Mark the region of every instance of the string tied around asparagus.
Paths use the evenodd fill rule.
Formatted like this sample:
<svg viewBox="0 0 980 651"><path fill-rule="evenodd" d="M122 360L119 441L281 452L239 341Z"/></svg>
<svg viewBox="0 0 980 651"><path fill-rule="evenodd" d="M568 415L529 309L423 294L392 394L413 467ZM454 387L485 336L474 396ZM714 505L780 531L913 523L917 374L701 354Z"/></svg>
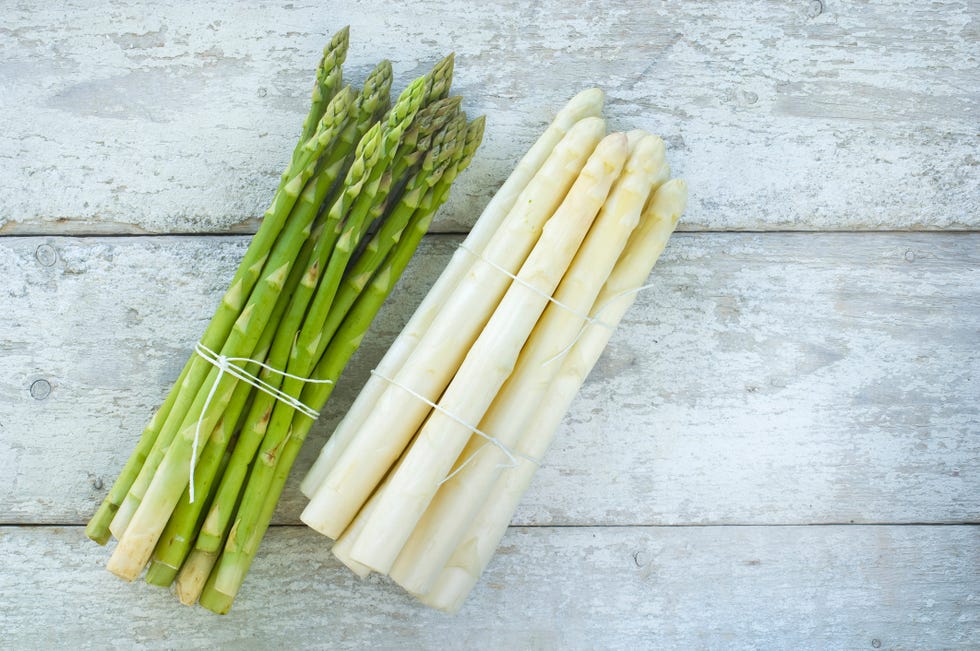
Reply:
<svg viewBox="0 0 980 651"><path fill-rule="evenodd" d="M613 326L597 320L582 312L556 299L549 293L524 280L503 267L470 248L461 242L458 247L477 258L496 270L512 279L515 282L523 286L554 304L568 311L588 323L598 325L602 327L613 328Z"/></svg>
<svg viewBox="0 0 980 651"><path fill-rule="evenodd" d="M546 361L542 362L543 367L565 356L585 333L589 326L602 327L613 331L616 326L603 321L599 317L605 310L620 298L653 288L653 284L646 285L622 291L610 297L596 310L591 314L584 313L558 300L551 295L528 282L474 250L461 243L457 247L477 258L501 273L509 277L515 282L525 287L582 320L582 324L576 335L567 345Z"/></svg>
<svg viewBox="0 0 980 651"><path fill-rule="evenodd" d="M585 333L590 325L599 325L614 330L615 326L610 325L604 322L598 320L598 316L607 308L621 298L647 290L654 288L655 284L650 284L622 291L608 298L594 313L587 321L583 323L574 337L560 350L554 355L548 359L541 363L543 367L561 358L569 352L581 338Z"/></svg>
<svg viewBox="0 0 980 651"><path fill-rule="evenodd" d="M406 392L435 410L445 415L455 422L466 428L486 441L485 445L492 445L498 448L508 458L509 463L500 465L505 468L513 468L518 466L521 459L528 461L538 466L542 465L540 460L509 447L493 436L466 421L402 383L379 372L375 369L371 371L372 374ZM439 482L439 486L449 481L474 459L483 446L480 447L454 470Z"/></svg>
<svg viewBox="0 0 980 651"><path fill-rule="evenodd" d="M245 369L244 365L255 364L267 371L283 378L293 379L306 383L333 384L333 380L322 380L298 376L275 368L258 360L240 357L230 357L217 353L199 341L195 347L194 352L218 369L218 373L208 393L196 426L190 463L189 502L194 504L195 498L194 479L202 425L209 406L215 394L223 375L227 374L258 389L315 421L319 416L319 412L301 401L260 378L257 374L252 374Z"/></svg>

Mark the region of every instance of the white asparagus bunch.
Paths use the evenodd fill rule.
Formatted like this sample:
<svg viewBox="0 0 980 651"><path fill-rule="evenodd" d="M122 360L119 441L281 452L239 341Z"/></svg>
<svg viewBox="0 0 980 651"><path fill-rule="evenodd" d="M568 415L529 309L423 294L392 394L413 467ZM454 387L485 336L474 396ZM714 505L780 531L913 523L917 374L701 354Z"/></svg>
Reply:
<svg viewBox="0 0 980 651"><path fill-rule="evenodd" d="M583 324L579 314L587 314L640 218L643 207L653 188L666 180L663 140L655 136L646 136L636 142L623 174L603 207L589 236L582 245L555 294L556 302L548 306L523 350L517 364L478 427L509 448L514 445L530 419L545 403L545 394L560 368L557 358L572 342ZM477 509L486 499L491 485L508 461L502 450L474 435L458 458L465 464L443 485L402 549L389 575L411 593L425 593L449 557Z"/></svg>
<svg viewBox="0 0 980 651"><path fill-rule="evenodd" d="M595 302L592 316L601 316L602 323L590 324L562 361L561 369L547 392L542 408L531 420L515 450L528 457L539 459L544 456L573 400L605 348L615 328L637 298L636 289L642 286L663 250L686 206L687 186L683 180L675 179L667 182L655 193L641 223L632 236L624 252ZM533 463L521 457L517 466L505 469L495 482L490 492L495 498L485 502L427 594L418 595L424 603L447 612L457 612L489 562L537 468Z"/></svg>
<svg viewBox="0 0 980 651"><path fill-rule="evenodd" d="M545 225L536 244L482 331L439 401L440 410L430 414L400 468L392 475L364 529L355 542L350 556L376 571L387 572L470 436L472 428L464 423L478 422L513 369L524 344L603 204L626 159L629 144L624 134L614 132L600 142L562 203Z"/></svg>
<svg viewBox="0 0 980 651"><path fill-rule="evenodd" d="M663 140L639 130L604 136L600 91L592 89L575 96L525 156L492 201L334 433L300 488L311 500L301 517L310 526L335 540L334 555L361 577L372 571L386 573L426 604L451 612L458 610L490 559L568 407L655 263L686 204L686 184L670 178Z"/></svg>

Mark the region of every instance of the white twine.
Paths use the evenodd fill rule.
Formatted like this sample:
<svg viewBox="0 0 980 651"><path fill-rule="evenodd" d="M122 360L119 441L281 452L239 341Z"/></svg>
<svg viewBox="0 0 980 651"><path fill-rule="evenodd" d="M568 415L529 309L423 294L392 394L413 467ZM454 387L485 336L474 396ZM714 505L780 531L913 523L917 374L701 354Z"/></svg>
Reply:
<svg viewBox="0 0 980 651"><path fill-rule="evenodd" d="M505 456L509 459L510 463L506 464L500 464L500 467L513 468L519 465L519 458L540 466L541 462L535 458L510 448L493 436L488 434L405 385L373 369L372 374L403 390L432 408L486 440L486 443L479 448L471 455L456 469L439 482L438 487L447 482L460 472L469 462L473 460L486 444L492 444L502 451Z"/></svg>
<svg viewBox="0 0 980 651"><path fill-rule="evenodd" d="M598 326L613 330L616 326L600 320L598 316L613 303L620 298L655 287L651 284L639 287L621 292L611 297L592 315L585 314L558 300L552 296L520 278L505 268L486 258L480 253L469 248L462 242L458 247L476 257L513 280L581 319L583 323L578 332L571 342L550 358L541 364L545 366L564 356L582 337L588 326Z"/></svg>
<svg viewBox="0 0 980 651"><path fill-rule="evenodd" d="M557 300L550 294L538 288L517 276L505 268L492 261L461 243L459 248L471 254L498 271L542 297L589 323L596 323L611 328L612 326L596 321L587 314L581 312Z"/></svg>
<svg viewBox="0 0 980 651"><path fill-rule="evenodd" d="M655 284L649 284L643 286L623 291L616 294L611 297L595 311L595 314L585 323L583 323L576 335L569 343L553 356L542 363L542 366L547 365L567 354L586 332L589 325L599 325L611 329L615 329L615 326L609 324L598 320L597 316L614 303L618 299L653 288Z"/></svg>
<svg viewBox="0 0 980 651"><path fill-rule="evenodd" d="M301 377L275 368L260 361L248 358L230 357L215 352L199 341L195 347L195 352L218 369L218 373L209 391L196 426L190 464L189 499L192 504L195 500L194 478L202 424L209 405L224 374L226 373L254 387L291 407L309 418L316 420L319 416L319 412L292 396L233 363L238 362L244 364L253 363L266 370L282 377L298 380L306 383L333 384L333 380L322 380Z"/></svg>

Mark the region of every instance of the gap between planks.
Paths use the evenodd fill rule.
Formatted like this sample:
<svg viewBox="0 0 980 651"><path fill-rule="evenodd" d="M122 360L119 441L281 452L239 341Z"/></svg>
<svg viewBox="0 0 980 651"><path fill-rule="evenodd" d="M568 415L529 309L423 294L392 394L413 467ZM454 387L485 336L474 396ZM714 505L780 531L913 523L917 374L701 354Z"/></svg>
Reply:
<svg viewBox="0 0 980 651"><path fill-rule="evenodd" d="M858 521L848 522L806 523L711 523L707 524L695 523L661 524L635 523L609 524L511 524L508 528L529 529L626 529L633 528L656 529L677 529L742 528L746 527L761 528L878 527L975 527L980 526L980 520L974 521L926 522L862 522ZM81 529L85 527L84 523L30 522L32 523L0 523L0 529L9 528L76 528ZM269 528L289 529L305 529L307 525L286 523L270 523Z"/></svg>
<svg viewBox="0 0 980 651"><path fill-rule="evenodd" d="M675 235L717 235L734 234L757 235L846 235L869 236L924 235L973 235L980 234L980 229L886 229L882 230L868 229L835 230L819 229L723 229L685 230L679 228ZM0 238L9 240L35 238L104 239L173 237L180 238L242 238L254 236L255 231L181 232L115 232L105 233L96 231L64 232L39 231L8 234L0 233ZM468 235L468 231L462 230L430 232L425 237L462 237Z"/></svg>

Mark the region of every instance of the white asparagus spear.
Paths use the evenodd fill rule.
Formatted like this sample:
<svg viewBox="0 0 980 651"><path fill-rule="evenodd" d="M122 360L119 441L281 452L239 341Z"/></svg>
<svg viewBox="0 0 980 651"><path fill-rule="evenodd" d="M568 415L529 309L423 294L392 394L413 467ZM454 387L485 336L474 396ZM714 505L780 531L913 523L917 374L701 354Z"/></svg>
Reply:
<svg viewBox="0 0 980 651"><path fill-rule="evenodd" d="M644 138L650 135L648 132L642 129L635 129L625 132L628 140L630 154L632 154L637 144Z"/></svg>
<svg viewBox="0 0 980 651"><path fill-rule="evenodd" d="M589 313L598 294L621 254L640 217L655 182L662 183L666 178L657 179L658 171L664 167L664 143L659 137L647 135L636 140L624 169L555 293L558 303L548 305L519 356L517 363L479 425L480 430L493 436L502 445L512 447L525 429L528 421L543 403L544 395L561 367L559 356L571 345L585 323L580 315ZM391 578L411 593L426 593L450 557L501 471L510 462L502 451L475 434L459 456L453 476L442 484L398 556L390 572Z"/></svg>
<svg viewBox="0 0 980 651"><path fill-rule="evenodd" d="M331 549L334 556L356 575L361 578L365 578L371 573L371 569L351 558L350 553L354 541L359 534L378 501L379 494L377 490L366 503L361 510L341 536L336 540Z"/></svg>
<svg viewBox="0 0 980 651"><path fill-rule="evenodd" d="M457 612L483 572L504 534L537 466L529 461L520 458L518 467L505 469L492 487L491 496L473 522L431 590L419 598L428 605L449 612ZM687 187L683 180L675 179L663 185L654 195L630 241L596 301L592 314L612 326L618 325L637 295L631 291L643 285L686 205ZM561 371L550 388L540 410L529 424L517 449L532 458L540 459L545 454L568 408L611 337L612 329L591 324L562 361Z"/></svg>
<svg viewBox="0 0 980 651"><path fill-rule="evenodd" d="M363 529L369 517L373 511L385 486L387 485L391 475L400 467L405 457L405 452L379 487L374 492L342 534L337 538L331 549L334 556L350 569L354 573L361 578L367 577L371 572L370 568L353 559L350 554L354 541Z"/></svg>
<svg viewBox="0 0 980 651"><path fill-rule="evenodd" d="M520 161L507 179L487 205L464 241L464 247L481 254L489 241L513 206L518 196L525 188L557 145L575 123L585 118L599 116L603 105L603 92L596 87L579 93L569 101ZM393 377L413 350L458 282L472 268L473 256L462 249L457 251L375 369L386 377ZM326 476L340 454L356 433L388 385L381 377L371 376L331 436L324 445L318 458L299 486L303 494L310 497Z"/></svg>
<svg viewBox="0 0 980 651"><path fill-rule="evenodd" d="M625 134L613 133L600 142L560 206L546 223L539 239L483 330L470 349L451 382L438 402L440 409L433 411L409 450L401 466L392 476L351 551L351 557L376 571L387 572L468 440L473 430L465 423L478 423L514 368L521 350L558 284L580 247L626 161L629 146Z"/></svg>
<svg viewBox="0 0 980 651"><path fill-rule="evenodd" d="M489 264L488 260L512 273L516 272L536 242L547 219L553 214L604 133L606 124L599 118L587 118L576 123L557 146L525 189L483 252L483 258L476 258L465 279L451 294L400 369L378 399L360 427L316 490L300 518L312 528L332 538L340 535L405 447L431 409L403 386L431 400L438 400L512 280Z"/></svg>
<svg viewBox="0 0 980 651"><path fill-rule="evenodd" d="M380 492L388 484L386 479L371 496L350 524L334 543L331 549L332 554L360 578L366 578L371 572L371 568L353 559L350 554L354 542L362 530L378 501L380 496Z"/></svg>

